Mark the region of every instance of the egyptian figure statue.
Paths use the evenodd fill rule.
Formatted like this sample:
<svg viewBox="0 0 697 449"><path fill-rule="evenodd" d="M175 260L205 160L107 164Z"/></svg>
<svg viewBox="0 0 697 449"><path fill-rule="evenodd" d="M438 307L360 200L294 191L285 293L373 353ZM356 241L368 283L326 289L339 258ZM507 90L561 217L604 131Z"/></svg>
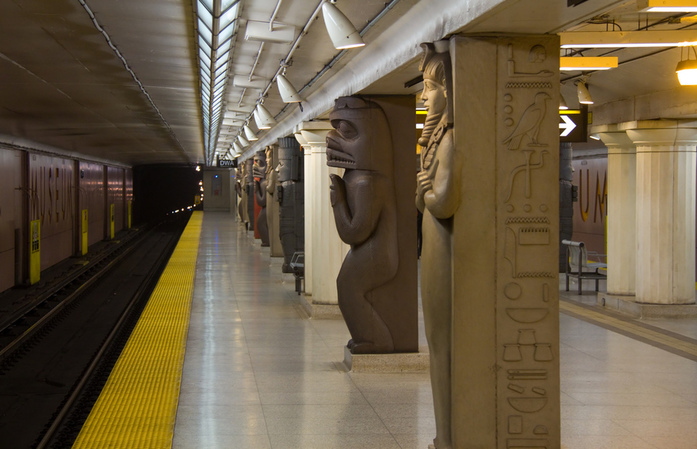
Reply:
<svg viewBox="0 0 697 449"><path fill-rule="evenodd" d="M452 296L451 292L452 274L451 265L452 243L452 218L460 202L459 168L453 142L452 115L452 71L447 40L434 43L422 44L424 51L421 67L424 80L422 99L427 110L427 116L422 136L418 143L423 148L421 154L421 170L417 176L416 206L423 212L421 266L421 295L426 335L430 354L430 368L436 423L436 436L433 446L438 449L452 449L451 434L451 376Z"/></svg>

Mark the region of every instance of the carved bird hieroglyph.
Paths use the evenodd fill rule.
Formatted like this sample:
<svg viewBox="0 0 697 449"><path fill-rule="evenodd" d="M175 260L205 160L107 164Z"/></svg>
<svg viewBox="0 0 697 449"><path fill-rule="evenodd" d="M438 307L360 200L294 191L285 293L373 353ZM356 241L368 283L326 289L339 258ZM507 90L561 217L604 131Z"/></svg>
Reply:
<svg viewBox="0 0 697 449"><path fill-rule="evenodd" d="M538 136L541 124L546 112L546 102L552 97L543 91L536 94L533 104L529 105L523 113L516 127L511 133L503 142L509 150L516 150L520 148L523 138L527 136L531 145L537 146L541 144L538 141Z"/></svg>

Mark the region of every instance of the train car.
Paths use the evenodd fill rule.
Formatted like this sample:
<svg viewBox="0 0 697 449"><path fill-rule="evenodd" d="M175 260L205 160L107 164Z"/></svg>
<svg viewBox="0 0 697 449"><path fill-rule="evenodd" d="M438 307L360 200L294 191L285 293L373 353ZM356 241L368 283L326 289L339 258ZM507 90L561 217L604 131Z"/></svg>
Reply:
<svg viewBox="0 0 697 449"><path fill-rule="evenodd" d="M131 205L134 199L133 182L133 170L129 167L117 166L58 155L32 151L0 144L0 293L17 285L32 284L39 280L41 272L72 256L86 254L89 246L105 239L113 238L116 233L131 226Z"/></svg>
<svg viewBox="0 0 697 449"><path fill-rule="evenodd" d="M589 250L602 254L606 254L606 226L608 210L607 165L607 154L602 154L575 157L572 162L573 170L573 183L576 193L576 200L574 204L573 219L573 235L572 240L584 242Z"/></svg>

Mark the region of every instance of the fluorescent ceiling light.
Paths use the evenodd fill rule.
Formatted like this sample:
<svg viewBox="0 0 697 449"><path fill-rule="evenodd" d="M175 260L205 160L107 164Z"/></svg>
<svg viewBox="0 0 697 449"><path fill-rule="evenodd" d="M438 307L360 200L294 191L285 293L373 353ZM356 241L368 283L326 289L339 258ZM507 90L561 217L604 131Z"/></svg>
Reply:
<svg viewBox="0 0 697 449"><path fill-rule="evenodd" d="M693 30L667 30L665 31L625 31L581 32L566 32L560 33L560 42L561 48L613 48L636 47L673 47L697 45L697 31Z"/></svg>
<svg viewBox="0 0 697 449"><path fill-rule="evenodd" d="M607 70L618 66L618 57L560 57L560 71L580 71L603 70Z"/></svg>
<svg viewBox="0 0 697 449"><path fill-rule="evenodd" d="M640 12L697 12L697 1L693 0L637 0L637 7Z"/></svg>
<svg viewBox="0 0 697 449"><path fill-rule="evenodd" d="M235 87L257 89L261 90L265 89L268 84L270 80L261 78L255 76L253 80L249 80L249 76L235 75L232 80Z"/></svg>
<svg viewBox="0 0 697 449"><path fill-rule="evenodd" d="M278 22L274 22L272 27L268 22L253 21L249 20L247 23L245 34L245 40L270 42L279 43L292 43L295 38L296 30L294 26L289 25Z"/></svg>

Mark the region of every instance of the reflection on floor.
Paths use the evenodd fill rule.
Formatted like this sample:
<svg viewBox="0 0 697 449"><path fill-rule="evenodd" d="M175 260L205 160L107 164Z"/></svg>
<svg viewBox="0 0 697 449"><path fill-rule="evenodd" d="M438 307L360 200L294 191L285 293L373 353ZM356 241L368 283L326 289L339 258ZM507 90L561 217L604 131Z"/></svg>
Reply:
<svg viewBox="0 0 697 449"><path fill-rule="evenodd" d="M426 449L435 432L428 374L347 374L340 363L349 334L342 320L308 320L299 304L292 276L281 274L280 259L270 258L268 248L263 248L228 214L205 213L191 322L173 448L301 448L305 449L400 448ZM588 317L579 318L561 313L562 448L573 449L695 449L697 445L697 362L588 322ZM683 319L649 323L697 339L697 319ZM596 294L589 292L580 297L562 292L568 300L589 302Z"/></svg>

